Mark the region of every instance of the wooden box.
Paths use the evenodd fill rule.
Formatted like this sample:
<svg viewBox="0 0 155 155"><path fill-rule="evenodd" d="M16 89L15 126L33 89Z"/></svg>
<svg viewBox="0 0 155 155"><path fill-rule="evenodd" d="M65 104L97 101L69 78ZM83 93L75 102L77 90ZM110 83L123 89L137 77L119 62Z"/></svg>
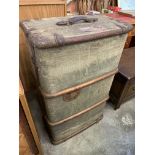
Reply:
<svg viewBox="0 0 155 155"><path fill-rule="evenodd" d="M23 21L21 25L27 37L36 72L36 76L38 79L38 84L41 92L44 98L44 103L46 111L45 119L54 143L56 144L61 142L78 133L102 118L102 111L106 101L108 99L108 95L112 82L114 76L117 71L118 64L120 59L128 32L132 29L132 25L113 20L105 16L76 16L74 17L46 18L47 19L37 20Z"/></svg>
<svg viewBox="0 0 155 155"><path fill-rule="evenodd" d="M119 65L119 70L117 74L115 75L110 92L110 100L114 105L115 109L117 109L119 108L121 104L135 96L135 49L134 47L130 47L132 48L124 49Z"/></svg>

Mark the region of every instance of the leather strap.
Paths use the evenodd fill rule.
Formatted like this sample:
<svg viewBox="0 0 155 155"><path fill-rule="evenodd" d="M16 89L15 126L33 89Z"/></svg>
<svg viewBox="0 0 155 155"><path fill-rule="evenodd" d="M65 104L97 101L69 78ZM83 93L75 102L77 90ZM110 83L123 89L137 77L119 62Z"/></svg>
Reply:
<svg viewBox="0 0 155 155"><path fill-rule="evenodd" d="M56 23L56 25L61 26L68 25L72 25L78 23L79 21L83 22L90 23L98 21L98 18L89 18L85 16L78 16L70 18L69 19L65 21L63 20Z"/></svg>

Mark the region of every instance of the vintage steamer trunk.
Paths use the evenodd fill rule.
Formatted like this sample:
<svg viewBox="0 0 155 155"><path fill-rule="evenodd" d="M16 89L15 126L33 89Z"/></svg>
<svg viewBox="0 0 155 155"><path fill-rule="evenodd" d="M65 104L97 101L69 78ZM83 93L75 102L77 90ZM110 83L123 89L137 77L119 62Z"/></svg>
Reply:
<svg viewBox="0 0 155 155"><path fill-rule="evenodd" d="M44 103L46 111L45 119L53 142L55 144L59 143L80 132L96 122L102 118L102 111L107 99L114 75L117 71L118 64L121 56L128 32L132 29L131 25L117 21L103 15L101 16L81 16L71 17L49 18L38 20L21 21L21 26L23 29L27 38L29 45L38 80L39 87L44 99Z"/></svg>

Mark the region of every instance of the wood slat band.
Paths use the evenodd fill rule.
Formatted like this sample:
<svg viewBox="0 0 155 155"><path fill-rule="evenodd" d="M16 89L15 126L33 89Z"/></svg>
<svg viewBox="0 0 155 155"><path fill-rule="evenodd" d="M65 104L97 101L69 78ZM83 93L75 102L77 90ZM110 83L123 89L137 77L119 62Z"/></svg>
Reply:
<svg viewBox="0 0 155 155"><path fill-rule="evenodd" d="M109 98L109 96L107 97L101 101L86 109L82 111L71 116L57 122L55 122L53 123L48 120L46 116L45 115L45 119L48 125L51 126L55 126L66 122L79 116L93 109L102 104L106 104L106 102Z"/></svg>
<svg viewBox="0 0 155 155"><path fill-rule="evenodd" d="M51 98L63 95L69 93L71 93L72 92L88 86L95 83L105 79L111 76L116 74L118 72L118 68L116 69L114 69L114 70L104 74L104 75L101 76L97 78L81 84L67 89L61 91L53 94L47 93L42 90L41 90L40 86L39 88L42 95L46 98Z"/></svg>
<svg viewBox="0 0 155 155"><path fill-rule="evenodd" d="M47 5L54 4L52 5L59 4L65 4L66 6L66 1L64 0L20 0L19 3L20 6L25 5Z"/></svg>

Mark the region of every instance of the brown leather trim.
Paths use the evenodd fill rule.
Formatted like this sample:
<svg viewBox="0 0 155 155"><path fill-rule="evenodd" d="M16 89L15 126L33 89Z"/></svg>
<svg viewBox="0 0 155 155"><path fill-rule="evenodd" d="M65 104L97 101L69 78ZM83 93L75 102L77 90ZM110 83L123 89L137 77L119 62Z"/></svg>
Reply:
<svg viewBox="0 0 155 155"><path fill-rule="evenodd" d="M42 37L41 32L39 35L38 33L34 34L29 32L33 30L33 29L30 30L26 29L22 24L21 22L21 26L23 29L28 35L29 40L31 41L33 46L37 48L42 49L50 48L62 46L75 44L80 43L91 41L99 39L101 39L109 37L113 37L119 35L126 34L133 29L133 26L129 24L121 22L123 24L119 24L120 22L120 20L119 23L115 23L115 25L119 28L111 30L112 29L110 29L106 31L99 30L99 32L95 32L91 34L80 35L67 37L68 36L62 36L61 40L64 40L64 42L60 44L59 44L52 39L49 39ZM51 37L55 37L53 35L51 32ZM57 35L59 35L58 33Z"/></svg>
<svg viewBox="0 0 155 155"><path fill-rule="evenodd" d="M115 69L112 71L108 72L97 78L81 84L67 89L63 90L53 94L47 93L42 90L41 90L40 86L39 88L42 95L46 98L50 98L60 96L65 94L70 93L72 92L88 86L95 83L105 79L117 73L118 72L118 68L116 69Z"/></svg>
<svg viewBox="0 0 155 155"><path fill-rule="evenodd" d="M75 118L93 109L102 104L106 104L106 102L109 98L109 96L107 97L101 101L84 110L71 116L57 122L53 122L55 123L49 121L47 117L45 115L45 119L48 125L51 126L55 126L63 123L70 120Z"/></svg>

